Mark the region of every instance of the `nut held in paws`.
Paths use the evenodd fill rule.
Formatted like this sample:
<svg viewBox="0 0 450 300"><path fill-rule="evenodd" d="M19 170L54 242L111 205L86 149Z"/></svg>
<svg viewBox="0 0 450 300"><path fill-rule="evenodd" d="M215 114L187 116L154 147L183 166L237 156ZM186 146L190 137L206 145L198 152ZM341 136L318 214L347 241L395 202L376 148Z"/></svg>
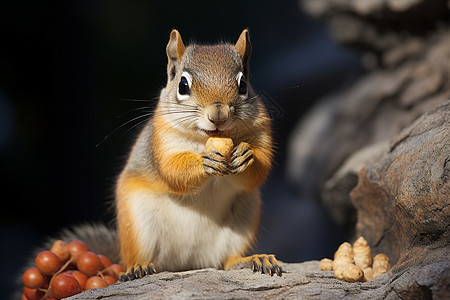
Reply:
<svg viewBox="0 0 450 300"><path fill-rule="evenodd" d="M233 147L233 143L232 139L228 138L220 137L209 137L206 143L206 150L209 151L216 151L218 152L227 159L231 158L231 154Z"/></svg>

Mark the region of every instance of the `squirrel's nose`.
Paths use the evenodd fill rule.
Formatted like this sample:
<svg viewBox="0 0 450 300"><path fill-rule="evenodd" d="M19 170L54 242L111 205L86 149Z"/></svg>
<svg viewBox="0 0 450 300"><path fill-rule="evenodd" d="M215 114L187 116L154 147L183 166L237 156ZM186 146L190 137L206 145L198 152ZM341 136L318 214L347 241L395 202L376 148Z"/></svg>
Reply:
<svg viewBox="0 0 450 300"><path fill-rule="evenodd" d="M215 125L218 126L224 123L228 120L229 116L229 107L220 103L214 103L214 104L210 106L210 109L207 115L209 121Z"/></svg>

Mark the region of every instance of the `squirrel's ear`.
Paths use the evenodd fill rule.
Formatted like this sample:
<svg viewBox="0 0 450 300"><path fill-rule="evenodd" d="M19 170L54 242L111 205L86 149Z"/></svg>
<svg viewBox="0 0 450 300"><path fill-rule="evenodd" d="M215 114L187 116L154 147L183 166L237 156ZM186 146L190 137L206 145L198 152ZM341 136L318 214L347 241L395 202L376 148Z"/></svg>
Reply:
<svg viewBox="0 0 450 300"><path fill-rule="evenodd" d="M166 48L166 51L168 59L167 72L168 72L169 80L175 76L176 70L178 67L182 57L185 51L185 46L183 43L181 36L178 31L174 29L171 33L169 41Z"/></svg>
<svg viewBox="0 0 450 300"><path fill-rule="evenodd" d="M249 33L248 29L244 29L240 35L238 40L235 45L235 48L242 61L244 69L244 75L247 79L248 75L249 65L249 60L252 49L251 42L250 43Z"/></svg>

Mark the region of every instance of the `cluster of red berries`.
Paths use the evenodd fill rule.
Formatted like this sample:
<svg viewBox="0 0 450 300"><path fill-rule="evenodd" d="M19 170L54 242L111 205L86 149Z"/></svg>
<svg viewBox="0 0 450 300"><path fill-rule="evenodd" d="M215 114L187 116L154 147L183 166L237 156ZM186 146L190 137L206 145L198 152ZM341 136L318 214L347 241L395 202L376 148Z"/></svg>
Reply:
<svg viewBox="0 0 450 300"><path fill-rule="evenodd" d="M123 269L120 265L114 264L105 256L91 252L83 241L76 240L68 243L58 240L53 245L49 251L42 251L36 256L35 263L36 267L32 267L24 272L22 279L25 286L21 300L60 299L74 295L88 289L99 288L105 287L116 282Z"/></svg>

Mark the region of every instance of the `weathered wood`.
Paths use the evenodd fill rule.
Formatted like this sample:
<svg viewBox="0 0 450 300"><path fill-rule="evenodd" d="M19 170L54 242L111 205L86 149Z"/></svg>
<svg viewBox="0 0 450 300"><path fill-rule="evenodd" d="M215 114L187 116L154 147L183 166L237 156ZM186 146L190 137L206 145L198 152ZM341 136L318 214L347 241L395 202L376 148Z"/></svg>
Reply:
<svg viewBox="0 0 450 300"><path fill-rule="evenodd" d="M436 107L424 115L394 138L391 143L389 150L381 160L373 166L360 172L358 184L351 194L352 201L358 213L357 231L365 237L371 245L375 245L377 250L387 254L396 265L424 263L424 252L442 248L446 249L448 253L443 257L436 256L426 263L450 260L450 234L448 228L450 224L450 99L445 103Z"/></svg>
<svg viewBox="0 0 450 300"><path fill-rule="evenodd" d="M364 283L359 282L351 283L335 279L332 271L319 271L319 261L312 261L298 264L281 264L286 272L282 277L276 276L271 277L263 274L255 273L248 269L243 270L227 271L208 269L175 273L166 272L147 276L141 279L129 282L115 284L106 288L90 290L69 298L73 300L80 299L109 299L113 300L138 299L429 299L432 290L434 299L448 299L448 286L448 282L436 280L436 278L444 278L446 272L448 277L450 263L430 265L422 267L413 267L399 273L394 276L389 272L372 281Z"/></svg>

